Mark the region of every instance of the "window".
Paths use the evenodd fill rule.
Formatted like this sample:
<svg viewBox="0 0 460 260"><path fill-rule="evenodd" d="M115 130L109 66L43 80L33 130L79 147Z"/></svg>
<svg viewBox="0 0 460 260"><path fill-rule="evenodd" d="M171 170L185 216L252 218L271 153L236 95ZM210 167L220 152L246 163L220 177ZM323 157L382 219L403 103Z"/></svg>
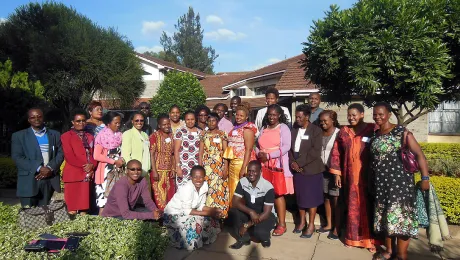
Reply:
<svg viewBox="0 0 460 260"><path fill-rule="evenodd" d="M267 88L271 87L275 87L274 83L273 85L271 85L259 87L254 88L254 92L256 96L261 95L265 95L266 89L267 91Z"/></svg>
<svg viewBox="0 0 460 260"><path fill-rule="evenodd" d="M434 111L429 113L429 133L434 134L456 134L460 133L460 102L444 102L437 107Z"/></svg>
<svg viewBox="0 0 460 260"><path fill-rule="evenodd" d="M234 92L235 96L246 96L246 88L238 88L240 89L235 89Z"/></svg>

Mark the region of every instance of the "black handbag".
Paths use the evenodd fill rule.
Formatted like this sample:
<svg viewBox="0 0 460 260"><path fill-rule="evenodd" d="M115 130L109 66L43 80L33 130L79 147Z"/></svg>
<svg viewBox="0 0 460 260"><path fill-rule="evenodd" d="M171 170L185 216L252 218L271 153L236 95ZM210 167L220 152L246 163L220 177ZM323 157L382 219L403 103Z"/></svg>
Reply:
<svg viewBox="0 0 460 260"><path fill-rule="evenodd" d="M36 229L41 228L55 224L61 222L70 220L67 210L66 204L62 201L52 201L49 205L30 208L21 208L19 211L19 224L21 228L26 229Z"/></svg>

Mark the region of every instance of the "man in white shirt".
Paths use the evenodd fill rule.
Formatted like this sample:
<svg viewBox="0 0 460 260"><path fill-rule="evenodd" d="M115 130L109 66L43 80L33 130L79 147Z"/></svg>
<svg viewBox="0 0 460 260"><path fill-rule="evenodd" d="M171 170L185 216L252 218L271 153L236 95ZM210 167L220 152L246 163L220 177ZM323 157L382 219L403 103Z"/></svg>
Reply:
<svg viewBox="0 0 460 260"><path fill-rule="evenodd" d="M263 125L263 119L267 111L267 108L269 106L273 104L277 104L278 102L279 97L279 93L277 89L273 87L268 87L265 94L267 107L266 107L259 110L256 117L255 123L257 127L260 131ZM285 107L281 106L287 119L287 124L290 128L291 124L291 118L289 110Z"/></svg>

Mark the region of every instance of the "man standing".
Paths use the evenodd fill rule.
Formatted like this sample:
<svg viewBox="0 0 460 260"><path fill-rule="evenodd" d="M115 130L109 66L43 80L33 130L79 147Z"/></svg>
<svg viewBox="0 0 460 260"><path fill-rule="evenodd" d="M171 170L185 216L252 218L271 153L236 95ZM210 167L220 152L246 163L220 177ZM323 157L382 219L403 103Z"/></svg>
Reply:
<svg viewBox="0 0 460 260"><path fill-rule="evenodd" d="M57 131L47 129L44 125L43 111L37 108L33 108L28 111L28 122L32 127L13 133L12 138L12 146L11 150L12 156L18 170L17 195L20 199L21 205L25 207L48 205L55 190L60 193L60 167L63 161L63 153L61 144L60 135Z"/></svg>
<svg viewBox="0 0 460 260"><path fill-rule="evenodd" d="M218 126L219 130L221 130L229 134L232 129L233 129L233 125L232 122L225 117L225 114L228 113L228 106L222 103L219 103L214 106L213 111L218 114L219 118Z"/></svg>
<svg viewBox="0 0 460 260"><path fill-rule="evenodd" d="M261 162L254 160L248 163L247 172L247 176L240 179L235 191L232 202L232 207L230 213L234 222L233 223L238 239L236 243L229 247L233 249L238 249L245 245L250 245L250 234L256 239L260 241L263 247L270 247L270 232L275 224L275 217L272 211L275 199L274 188L270 182L261 177Z"/></svg>
<svg viewBox="0 0 460 260"><path fill-rule="evenodd" d="M230 103L230 107L232 111L231 121L233 125L235 123L235 119L236 107L241 104L242 101L240 97L239 96L235 96L231 98Z"/></svg>
<svg viewBox="0 0 460 260"><path fill-rule="evenodd" d="M151 113L150 104L146 102L141 102L139 105L139 110L145 115L145 119L143 131L149 136L157 129L157 121L155 118L151 117Z"/></svg>
<svg viewBox="0 0 460 260"><path fill-rule="evenodd" d="M311 110L311 115L309 121L314 124L317 125L319 125L319 114L324 110L318 106L321 104L321 97L319 93L311 93L309 97L309 103Z"/></svg>
<svg viewBox="0 0 460 260"><path fill-rule="evenodd" d="M263 120L267 111L267 108L269 106L273 104L277 104L278 102L279 96L279 92L276 88L272 87L267 88L267 89L265 94L267 107L266 107L259 110L256 117L255 123L257 127L260 130L262 128ZM287 124L290 128L291 126L291 118L289 110L285 107L281 106L287 119Z"/></svg>

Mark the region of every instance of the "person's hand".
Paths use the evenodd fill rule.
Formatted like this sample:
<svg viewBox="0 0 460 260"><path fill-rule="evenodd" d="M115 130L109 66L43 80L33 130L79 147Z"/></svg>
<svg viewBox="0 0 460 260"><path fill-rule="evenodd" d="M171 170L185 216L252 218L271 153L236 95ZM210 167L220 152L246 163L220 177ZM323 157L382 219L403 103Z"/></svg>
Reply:
<svg viewBox="0 0 460 260"><path fill-rule="evenodd" d="M182 170L180 166L177 166L176 169L176 173L177 177L178 177L182 178L183 176Z"/></svg>
<svg viewBox="0 0 460 260"><path fill-rule="evenodd" d="M121 159L117 159L119 160L116 160L114 164L115 164L116 167L121 168L123 165L123 160Z"/></svg>
<svg viewBox="0 0 460 260"><path fill-rule="evenodd" d="M244 177L246 172L245 171L245 167L242 167L240 171L239 176L240 179Z"/></svg>
<svg viewBox="0 0 460 260"><path fill-rule="evenodd" d="M47 167L44 166L40 168L39 172L35 177L36 180L39 180L44 179L50 177L51 177L52 173L51 169Z"/></svg>
<svg viewBox="0 0 460 260"><path fill-rule="evenodd" d="M152 171L152 177L154 181L159 181L159 175L156 171Z"/></svg>
<svg viewBox="0 0 460 260"><path fill-rule="evenodd" d="M252 221L254 224L258 224L260 222L259 217L259 215L253 210L252 209L249 213L250 216Z"/></svg>
<svg viewBox="0 0 460 260"><path fill-rule="evenodd" d="M263 152L259 152L259 153L258 157L261 162L264 163L268 161L268 154Z"/></svg>
<svg viewBox="0 0 460 260"><path fill-rule="evenodd" d="M296 163L298 162L295 162L291 163L291 168L295 170L295 171L299 173L302 172L298 164Z"/></svg>
<svg viewBox="0 0 460 260"><path fill-rule="evenodd" d="M426 191L429 190L430 186L429 184L429 180L422 180L420 184L420 187L422 191Z"/></svg>
<svg viewBox="0 0 460 260"><path fill-rule="evenodd" d="M339 175L335 175L335 185L337 188L341 188L342 187L341 182L341 176Z"/></svg>
<svg viewBox="0 0 460 260"><path fill-rule="evenodd" d="M93 164L87 163L89 164L85 164L83 167L84 171L88 173L93 170Z"/></svg>
<svg viewBox="0 0 460 260"><path fill-rule="evenodd" d="M158 220L162 215L163 214L161 210L157 209L156 208L153 212L153 218L154 220Z"/></svg>
<svg viewBox="0 0 460 260"><path fill-rule="evenodd" d="M222 173L222 176L221 176L223 180L227 180L228 176L228 172L226 167L224 166Z"/></svg>
<svg viewBox="0 0 460 260"><path fill-rule="evenodd" d="M245 225L242 225L239 230L239 233L240 237L243 237L244 235L247 231L247 229L243 226Z"/></svg>
<svg viewBox="0 0 460 260"><path fill-rule="evenodd" d="M88 180L92 180L94 176L94 171L91 171L87 173L87 178Z"/></svg>

